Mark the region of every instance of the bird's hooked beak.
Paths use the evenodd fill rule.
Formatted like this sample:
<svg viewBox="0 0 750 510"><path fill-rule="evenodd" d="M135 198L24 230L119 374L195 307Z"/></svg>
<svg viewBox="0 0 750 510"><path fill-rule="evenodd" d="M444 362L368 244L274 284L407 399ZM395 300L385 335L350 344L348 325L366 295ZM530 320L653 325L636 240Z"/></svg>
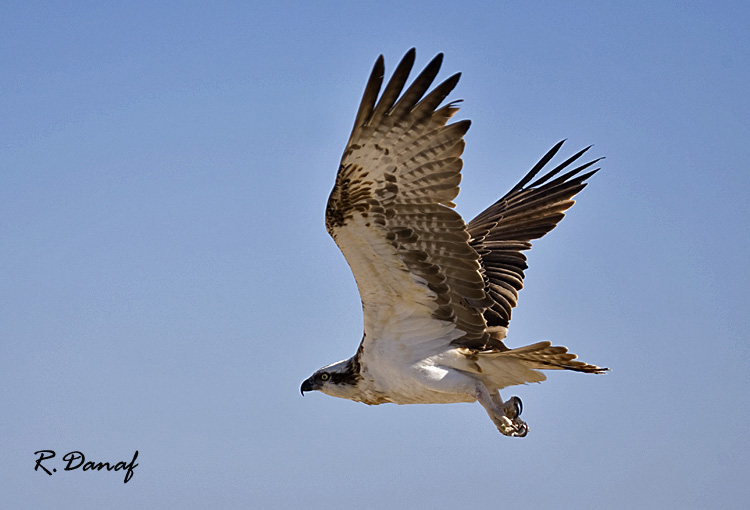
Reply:
<svg viewBox="0 0 750 510"><path fill-rule="evenodd" d="M302 395L303 397L305 392L313 391L317 389L316 385L313 382L312 377L303 382L300 389Z"/></svg>

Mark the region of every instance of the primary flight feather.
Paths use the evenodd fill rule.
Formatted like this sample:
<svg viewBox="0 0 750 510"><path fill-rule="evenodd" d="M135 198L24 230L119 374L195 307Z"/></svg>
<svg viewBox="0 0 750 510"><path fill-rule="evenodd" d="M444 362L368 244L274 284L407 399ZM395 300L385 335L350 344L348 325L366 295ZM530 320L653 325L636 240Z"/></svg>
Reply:
<svg viewBox="0 0 750 510"><path fill-rule="evenodd" d="M597 374L608 369L578 361L567 349L544 342L510 350L503 342L523 281L526 259L523 253L532 243L554 228L597 169L590 169L599 159L576 166L576 162L589 148L585 148L537 178L564 143L557 143L512 190L466 225L454 208L453 199L458 195L465 135L471 123L467 120L448 123L458 109L455 101L440 106L459 81L460 74L453 75L428 92L441 67L442 53L435 57L404 92L415 57L414 48L405 55L381 94L385 65L381 54L369 78L326 210L326 227L352 268L361 297L364 317L364 335L355 356L318 370L301 385L301 392L318 390L329 395L372 404L454 403L479 401L501 433L511 436L525 436L529 428L520 418L522 406L517 396L504 401L498 391L508 386L545 380L542 369L564 369Z"/></svg>

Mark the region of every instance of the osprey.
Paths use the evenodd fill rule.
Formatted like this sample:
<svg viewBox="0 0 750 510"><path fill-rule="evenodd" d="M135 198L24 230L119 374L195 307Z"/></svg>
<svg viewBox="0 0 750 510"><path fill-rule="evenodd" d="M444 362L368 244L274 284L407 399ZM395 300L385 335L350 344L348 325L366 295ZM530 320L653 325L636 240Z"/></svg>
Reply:
<svg viewBox="0 0 750 510"><path fill-rule="evenodd" d="M504 402L498 391L509 386L546 380L541 369L563 369L589 373L602 373L608 369L574 360L577 356L546 341L511 350L504 343L512 311L516 304L527 266L524 251L531 248L531 243L554 228L574 202L572 198L586 186L586 180L600 169L589 170L599 159L577 166L573 165L590 147L585 148L534 180L564 143L558 143L507 194L467 224L453 208L458 193L465 136L471 121L448 122L459 109L455 101L439 107L458 82L460 73L451 76L427 93L441 66L442 54L437 55L402 94L416 54L412 48L402 59L378 100L384 76L384 56L378 58L368 80L326 209L326 227L350 265L361 296L365 332L355 356L322 368L301 384L301 392L317 390L328 395L370 404L394 403L398 404L480 402L500 432L509 436L526 436L529 427L520 418L523 403L515 396Z"/></svg>

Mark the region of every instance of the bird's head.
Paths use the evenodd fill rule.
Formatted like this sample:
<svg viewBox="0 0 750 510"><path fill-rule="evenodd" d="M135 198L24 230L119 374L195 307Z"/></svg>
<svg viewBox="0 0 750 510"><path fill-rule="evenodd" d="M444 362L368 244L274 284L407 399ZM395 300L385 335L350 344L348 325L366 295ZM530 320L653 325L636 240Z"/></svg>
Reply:
<svg viewBox="0 0 750 510"><path fill-rule="evenodd" d="M310 377L303 382L300 389L303 396L306 391L320 391L328 395L340 398L355 400L358 393L357 383L360 377L359 372L359 365L353 357L327 366L318 370Z"/></svg>

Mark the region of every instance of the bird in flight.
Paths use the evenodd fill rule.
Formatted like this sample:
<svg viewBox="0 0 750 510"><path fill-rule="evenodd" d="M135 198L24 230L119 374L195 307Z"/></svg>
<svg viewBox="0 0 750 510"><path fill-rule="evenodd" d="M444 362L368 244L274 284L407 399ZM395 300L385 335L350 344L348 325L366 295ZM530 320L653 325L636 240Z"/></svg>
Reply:
<svg viewBox="0 0 750 510"><path fill-rule="evenodd" d="M448 122L458 110L456 101L440 106L457 84L460 72L430 90L443 60L438 54L403 92L415 59L415 49L409 50L399 64L382 92L384 58L379 56L369 77L326 209L326 227L350 265L360 293L364 319L364 335L354 356L319 369L301 384L301 392L317 390L329 395L373 405L387 403L402 404L480 402L501 434L523 437L529 426L521 420L522 402L517 396L502 400L499 389L547 379L540 370L561 369L600 374L608 369L582 362L565 348L546 341L511 349L504 342L527 266L524 250L555 227L597 169L591 169L599 160L577 164L587 147L547 171L547 165L564 143L558 143L505 195L466 225L452 202L459 192L465 136L471 121Z"/></svg>

